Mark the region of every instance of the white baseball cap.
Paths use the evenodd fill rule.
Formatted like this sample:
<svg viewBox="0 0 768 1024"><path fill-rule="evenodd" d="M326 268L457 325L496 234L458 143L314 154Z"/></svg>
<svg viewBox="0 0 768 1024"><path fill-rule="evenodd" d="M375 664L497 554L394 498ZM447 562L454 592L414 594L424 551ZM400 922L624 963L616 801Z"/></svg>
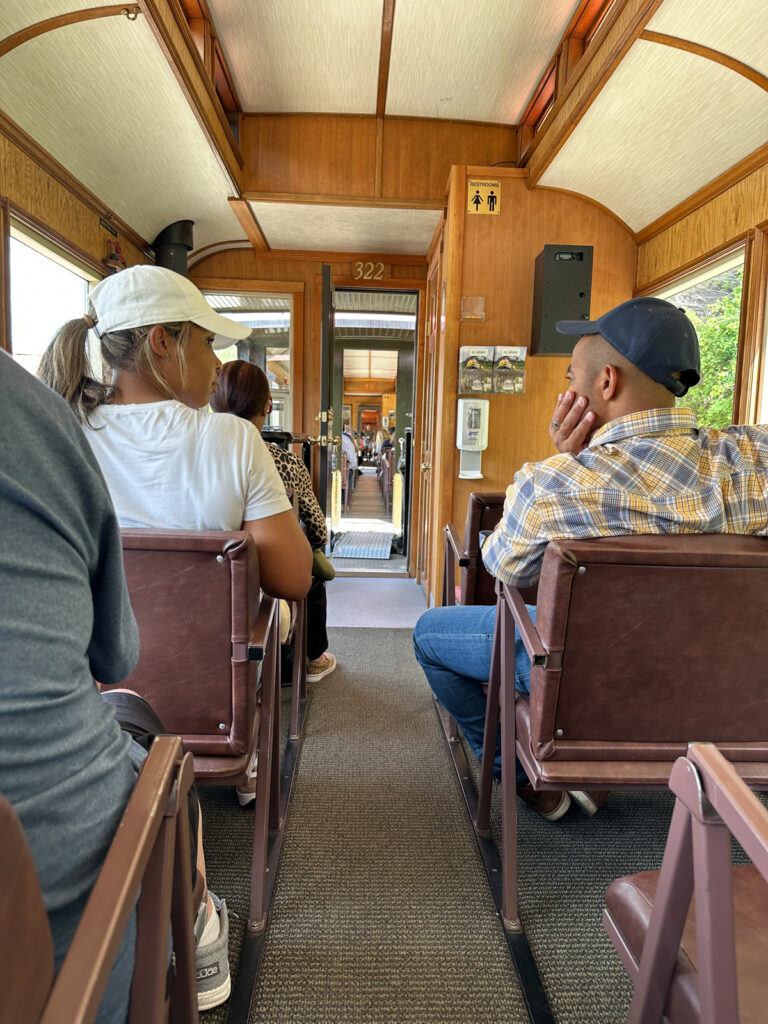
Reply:
<svg viewBox="0 0 768 1024"><path fill-rule="evenodd" d="M251 327L237 323L215 312L195 285L187 278L166 268L149 265L138 265L118 272L102 280L90 292L89 297L97 316L96 331L98 335L114 331L152 325L188 321L216 334L213 347L217 349L229 346L232 340L242 340L250 335Z"/></svg>

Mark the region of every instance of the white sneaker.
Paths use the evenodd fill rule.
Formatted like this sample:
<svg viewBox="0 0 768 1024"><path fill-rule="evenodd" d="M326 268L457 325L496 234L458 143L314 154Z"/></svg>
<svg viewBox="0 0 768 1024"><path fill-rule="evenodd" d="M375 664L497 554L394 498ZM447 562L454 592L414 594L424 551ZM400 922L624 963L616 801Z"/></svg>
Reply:
<svg viewBox="0 0 768 1024"><path fill-rule="evenodd" d="M210 893L216 911L205 925L196 950L196 971L198 1002L199 1011L210 1009L219 1005L228 999L231 991L231 981L228 954L228 914L225 901Z"/></svg>

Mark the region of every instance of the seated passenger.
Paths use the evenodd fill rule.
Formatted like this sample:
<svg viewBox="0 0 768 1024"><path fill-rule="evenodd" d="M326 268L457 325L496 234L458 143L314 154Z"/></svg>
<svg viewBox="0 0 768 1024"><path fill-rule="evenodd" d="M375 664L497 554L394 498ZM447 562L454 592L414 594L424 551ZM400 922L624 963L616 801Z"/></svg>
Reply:
<svg viewBox="0 0 768 1024"><path fill-rule="evenodd" d="M520 468L507 492L502 520L483 546L483 560L489 572L507 584L524 587L537 581L547 542L560 538L585 538L631 534L702 533L767 534L768 530L768 427L732 426L722 431L698 428L692 411L674 405L700 378L699 344L692 324L681 309L657 298L639 298L623 303L593 322L565 321L556 325L561 334L582 335L574 349L568 373L571 388L558 400L549 432L560 454ZM493 607L436 608L423 614L414 631L414 651L438 700L454 716L475 754L481 754L486 701L480 685L489 678L495 611ZM552 821L566 812L570 802L568 794L521 792ZM515 656L516 688L527 693L531 663L518 637ZM593 814L596 802L587 794L577 793L576 801ZM500 777L500 737L496 749L496 776ZM525 787L526 776L518 765L518 784Z"/></svg>
<svg viewBox="0 0 768 1024"><path fill-rule="evenodd" d="M381 451L393 448L395 443L395 437L396 429L394 425L389 427L388 434L381 443Z"/></svg>
<svg viewBox="0 0 768 1024"><path fill-rule="evenodd" d="M211 398L211 407L217 412L234 414L252 423L260 433L272 406L269 382L263 370L255 365L239 359L223 365L219 374L217 390ZM298 513L313 553L323 551L327 541L326 518L314 494L308 471L300 458L276 444L268 443L267 448L273 459L285 487L292 489L298 500ZM313 683L330 674L336 668L336 658L327 652L328 644L326 621L327 606L324 580L314 575L312 584L307 595L307 679Z"/></svg>
<svg viewBox="0 0 768 1024"><path fill-rule="evenodd" d="M358 454L356 445L350 430L349 424L344 424L342 435L342 452L347 455L348 479L342 482L342 504L344 501L347 488L354 491L354 484L358 470Z"/></svg>
<svg viewBox="0 0 768 1024"><path fill-rule="evenodd" d="M216 314L187 278L159 266L135 266L104 279L91 290L92 315L65 323L45 352L37 375L67 399L81 423L106 479L121 526L202 530L248 530L256 543L263 589L276 598L302 599L311 583L312 552L293 513L279 476L259 434L251 424L237 418L210 415L205 409L216 386L220 363L213 349L250 333L250 329ZM85 348L87 330L91 325L100 339L102 359L113 372L110 386L93 379Z"/></svg>
<svg viewBox="0 0 768 1024"><path fill-rule="evenodd" d="M160 726L146 702L125 690L101 697L93 678L110 687L131 674L138 657L138 637L124 578L121 542L115 514L101 473L82 432L67 406L5 354L0 352L0 402L5 414L5 446L0 478L0 742L0 788L20 818L34 860L52 932L56 971L60 968L146 756L147 732ZM215 966L215 982L200 982L200 1007L217 1005L229 996L226 907L222 904L221 922L206 899L198 916L198 965ZM134 913L128 923L96 1020L111 1024L127 1018L137 925ZM193 846L198 848L197 866L204 873L201 844L197 844L197 825L193 823ZM142 746L130 734L142 736Z"/></svg>

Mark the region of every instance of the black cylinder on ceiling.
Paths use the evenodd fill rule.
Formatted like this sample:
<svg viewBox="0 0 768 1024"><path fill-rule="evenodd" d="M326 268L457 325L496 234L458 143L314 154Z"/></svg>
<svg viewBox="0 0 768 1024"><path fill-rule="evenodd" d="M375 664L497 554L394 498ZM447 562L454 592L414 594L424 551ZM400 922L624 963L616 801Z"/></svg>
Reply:
<svg viewBox="0 0 768 1024"><path fill-rule="evenodd" d="M179 220L169 225L158 234L152 243L155 253L155 259L156 265L170 269L184 276L188 276L187 261L187 254L193 247L193 229L194 221L188 220Z"/></svg>

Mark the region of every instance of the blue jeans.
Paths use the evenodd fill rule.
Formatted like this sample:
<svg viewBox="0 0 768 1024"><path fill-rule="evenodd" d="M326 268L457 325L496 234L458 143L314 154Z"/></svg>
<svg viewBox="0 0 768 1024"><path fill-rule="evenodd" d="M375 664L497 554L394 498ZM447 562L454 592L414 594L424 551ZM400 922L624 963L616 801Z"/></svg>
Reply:
<svg viewBox="0 0 768 1024"><path fill-rule="evenodd" d="M414 652L439 703L453 716L473 751L480 758L482 754L486 699L481 686L489 680L496 613L496 606L456 606L430 609L419 618L413 633ZM520 638L515 636L515 689L525 693L529 692L531 663ZM494 772L496 779L501 776L501 739L499 730L497 736ZM518 763L517 768L517 781L525 781L526 775ZM535 607L527 606L535 622Z"/></svg>

